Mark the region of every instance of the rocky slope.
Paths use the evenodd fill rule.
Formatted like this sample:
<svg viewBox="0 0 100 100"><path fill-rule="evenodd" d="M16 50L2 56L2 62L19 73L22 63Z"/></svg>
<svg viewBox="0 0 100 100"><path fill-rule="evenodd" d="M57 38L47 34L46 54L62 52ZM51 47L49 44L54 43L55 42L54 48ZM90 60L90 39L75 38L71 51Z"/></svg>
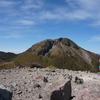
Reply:
<svg viewBox="0 0 100 100"><path fill-rule="evenodd" d="M75 100L100 100L100 73L94 74L96 73L85 72L77 71L73 71L65 69L55 69L45 68L41 69L37 68L29 69L31 68L20 68L22 69L17 68L16 69L4 70L0 70L0 84L8 86L12 91L13 93L12 100L53 100L50 95L52 95L51 92L52 91L58 90L59 89L63 89L60 87L64 86L69 79L72 78L71 82L72 92L72 96L76 96L72 99ZM75 82L75 78L76 76L83 79L83 84L76 84ZM45 80L44 78L45 76ZM57 96L59 96L58 94ZM56 100L55 98L54 100ZM69 91L70 93L70 90Z"/></svg>
<svg viewBox="0 0 100 100"><path fill-rule="evenodd" d="M24 52L18 56L16 58L14 62L18 65L21 66L26 66L35 67L33 66L40 65L37 67L46 67L52 65L59 68L65 68L75 70L87 70L96 71L98 70L97 65L98 67L98 60L100 59L100 55L95 54L84 49L80 47L72 41L70 39L64 38L59 38L57 39L52 40L48 39L50 40L45 40L40 42L36 44L35 44L25 52ZM35 65L34 64L35 62Z"/></svg>

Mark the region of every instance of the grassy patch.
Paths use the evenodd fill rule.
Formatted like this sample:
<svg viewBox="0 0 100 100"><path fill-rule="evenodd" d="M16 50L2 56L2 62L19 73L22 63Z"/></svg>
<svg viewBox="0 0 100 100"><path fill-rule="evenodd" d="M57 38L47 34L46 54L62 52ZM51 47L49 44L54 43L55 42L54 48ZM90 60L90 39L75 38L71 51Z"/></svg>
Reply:
<svg viewBox="0 0 100 100"><path fill-rule="evenodd" d="M12 69L16 67L14 63L12 62L6 62L2 64L0 64L0 69Z"/></svg>

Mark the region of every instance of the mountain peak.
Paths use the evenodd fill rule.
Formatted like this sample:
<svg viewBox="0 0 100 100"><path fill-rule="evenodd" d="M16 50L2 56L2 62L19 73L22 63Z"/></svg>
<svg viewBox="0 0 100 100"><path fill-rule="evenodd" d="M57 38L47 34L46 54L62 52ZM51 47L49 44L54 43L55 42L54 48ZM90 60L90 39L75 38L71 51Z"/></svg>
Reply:
<svg viewBox="0 0 100 100"><path fill-rule="evenodd" d="M55 39L60 42L64 45L67 46L71 46L78 49L78 45L76 44L71 40L67 38L57 38L59 39Z"/></svg>
<svg viewBox="0 0 100 100"><path fill-rule="evenodd" d="M97 69L98 63L98 59L100 59L100 56L79 47L78 45L71 40L67 38L59 38L57 39L49 39L39 42L35 44L25 52L18 56L16 61L14 62L19 63L21 63L20 59L22 60L22 64L25 65L29 66L30 64L32 67L35 61L37 63L44 67L50 66L50 65L60 68L65 68L73 70L89 70L96 71Z"/></svg>
<svg viewBox="0 0 100 100"><path fill-rule="evenodd" d="M53 40L49 39L48 39L40 42L34 45L26 51L37 53L36 54L44 56L45 55L52 53L54 54L54 51L56 51L56 53L59 52L63 52L70 48L79 49L79 46L69 39L67 38L60 38L56 39Z"/></svg>

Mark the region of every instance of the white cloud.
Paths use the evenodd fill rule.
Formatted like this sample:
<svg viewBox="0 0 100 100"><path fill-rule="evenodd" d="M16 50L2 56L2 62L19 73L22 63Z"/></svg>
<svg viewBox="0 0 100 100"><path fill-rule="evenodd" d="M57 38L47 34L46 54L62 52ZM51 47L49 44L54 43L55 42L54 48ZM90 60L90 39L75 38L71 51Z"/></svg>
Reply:
<svg viewBox="0 0 100 100"><path fill-rule="evenodd" d="M10 19L10 23L15 24L17 24L13 22L16 22L21 25L23 26L27 26L31 25L40 24L41 22L45 22L49 20L51 21L52 20L56 22L57 21L62 21L73 20L77 21L86 20L90 19L90 23L86 23L94 26L100 26L100 13L99 9L100 9L99 3L100 5L100 0L66 0L66 5L58 6L53 6L48 4L48 8L45 0L25 0L22 2L20 1L19 3L18 1L14 2L5 0L1 0L0 3L0 5L7 6L9 6L9 7L9 9L2 9L0 12L4 12L5 16L5 17L1 19L4 19L6 17L9 21ZM17 5L18 4L17 8L16 10L16 6L15 7L13 6L13 11L10 7L10 6L15 5ZM4 22L5 24L5 19ZM19 20L20 19L22 20Z"/></svg>
<svg viewBox="0 0 100 100"><path fill-rule="evenodd" d="M9 1L1 0L0 3L0 7L5 7L10 6L16 3L13 3L15 2Z"/></svg>
<svg viewBox="0 0 100 100"><path fill-rule="evenodd" d="M66 6L62 7L59 7L59 9L56 5L55 8L52 9L54 10L50 10L46 9L48 10L43 10L41 14L41 12L39 13L40 15L39 17L38 14L37 15L38 17L36 17L45 21L48 20L60 21L64 20L65 21L70 20L74 21L73 20L77 21L81 20L80 21L84 20L88 20L91 22L86 24L88 24L94 26L100 26L100 13L99 9L100 9L99 3L100 5L100 0L66 0Z"/></svg>
<svg viewBox="0 0 100 100"><path fill-rule="evenodd" d="M91 14L87 12L86 12L83 10L76 10L71 12L66 9L56 9L58 10L50 11L44 11L40 13L40 19L47 20L54 20L58 21L56 20L61 21L74 20L84 20L89 18L90 16L91 18Z"/></svg>
<svg viewBox="0 0 100 100"><path fill-rule="evenodd" d="M75 10L74 8L73 11L72 17L74 18L74 17L79 15L78 19L79 18L81 20L86 20L90 19L91 21L90 25L91 23L92 27L93 25L96 26L94 25L99 26L100 26L100 9L99 11L100 7L100 0L66 0L68 3L69 1L70 7L71 5L73 9L74 6Z"/></svg>
<svg viewBox="0 0 100 100"><path fill-rule="evenodd" d="M49 9L45 10L41 10L43 11L35 14L38 14L36 15L37 17L35 18L41 19L45 21L47 20L62 21L62 20L65 21L70 20L74 21L73 20L77 21L81 20L80 21L84 20L88 20L89 18L90 22L91 23L86 23L92 25L94 24L99 26L100 24L100 13L99 9L100 9L99 3L100 5L100 0L91 0L93 1L89 0L66 0L66 3L69 3L65 5L67 6L62 7L58 7L56 6L52 9L54 10L47 10Z"/></svg>
<svg viewBox="0 0 100 100"><path fill-rule="evenodd" d="M12 21L13 17L19 14L21 12L17 10L16 7L17 6L21 3L18 1L14 2L16 1L6 0L0 0L0 16L1 14L0 18L2 22L3 20L4 24L7 20ZM6 21L5 22L5 20L6 20ZM6 24L7 24L7 23L6 22Z"/></svg>
<svg viewBox="0 0 100 100"><path fill-rule="evenodd" d="M39 19L46 20L50 20L51 19L56 20L54 19L58 20L56 19L62 19L62 16L60 16L61 13L60 12L58 13L54 11L55 12L46 11L42 11L44 12L41 12L39 17L41 18Z"/></svg>
<svg viewBox="0 0 100 100"><path fill-rule="evenodd" d="M21 25L25 25L30 26L31 25L35 25L35 22L31 20L27 20L23 19L22 20L18 20L17 23Z"/></svg>
<svg viewBox="0 0 100 100"><path fill-rule="evenodd" d="M98 8L100 3L100 0L66 0L67 4L68 2L70 6L73 6L78 9L90 10L94 10Z"/></svg>
<svg viewBox="0 0 100 100"><path fill-rule="evenodd" d="M29 4L31 5L26 5L22 6L22 7L23 10L27 10L37 8L41 7L38 5Z"/></svg>
<svg viewBox="0 0 100 100"><path fill-rule="evenodd" d="M97 36L94 36L88 41L92 42L96 42L100 41L100 35L95 35Z"/></svg>
<svg viewBox="0 0 100 100"><path fill-rule="evenodd" d="M4 33L3 38L8 39L18 39L24 37L22 34L14 33L7 33L9 34L5 34Z"/></svg>
<svg viewBox="0 0 100 100"><path fill-rule="evenodd" d="M41 8L43 6L43 2L40 1L42 0L25 0L22 6L21 5L21 9L27 11L25 10L36 9Z"/></svg>
<svg viewBox="0 0 100 100"><path fill-rule="evenodd" d="M90 26L94 26L95 27L100 26L100 20L98 19L94 19L96 20L92 23L91 24Z"/></svg>

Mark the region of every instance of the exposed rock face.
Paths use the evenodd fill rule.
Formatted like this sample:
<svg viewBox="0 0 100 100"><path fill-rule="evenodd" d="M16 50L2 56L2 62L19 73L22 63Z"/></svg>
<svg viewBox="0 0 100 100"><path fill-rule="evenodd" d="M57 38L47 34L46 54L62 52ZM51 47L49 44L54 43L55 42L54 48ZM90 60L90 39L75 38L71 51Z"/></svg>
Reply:
<svg viewBox="0 0 100 100"><path fill-rule="evenodd" d="M69 81L62 87L59 88L61 89L53 91L51 96L50 100L71 100L71 91L72 93L71 86L71 81Z"/></svg>
<svg viewBox="0 0 100 100"><path fill-rule="evenodd" d="M8 86L0 85L0 100L12 100L12 91L11 90Z"/></svg>
<svg viewBox="0 0 100 100"><path fill-rule="evenodd" d="M38 55L42 55L42 56L49 52L50 50L51 48L52 50L53 45L53 41L49 41L49 39L46 43L45 41L45 45L41 46L41 48L38 53Z"/></svg>

